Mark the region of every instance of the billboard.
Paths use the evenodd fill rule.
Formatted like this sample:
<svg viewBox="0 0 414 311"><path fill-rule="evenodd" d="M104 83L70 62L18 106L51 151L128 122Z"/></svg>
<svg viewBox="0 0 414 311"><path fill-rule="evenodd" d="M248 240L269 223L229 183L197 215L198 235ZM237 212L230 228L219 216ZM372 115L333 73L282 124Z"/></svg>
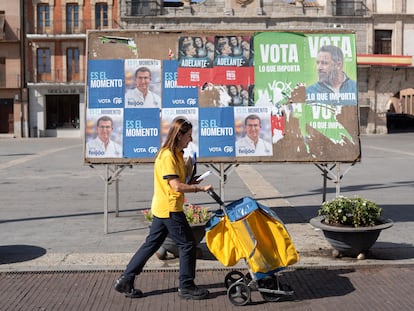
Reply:
<svg viewBox="0 0 414 311"><path fill-rule="evenodd" d="M193 125L193 141L185 152L189 154L196 153L199 163L306 162L352 162L360 159L356 53L354 33L344 31L319 33L315 32L202 32L204 34L177 32L90 31L88 35L87 108L84 158L86 163L130 163L152 162L162 143L169 125L173 119L179 116L187 118Z"/></svg>

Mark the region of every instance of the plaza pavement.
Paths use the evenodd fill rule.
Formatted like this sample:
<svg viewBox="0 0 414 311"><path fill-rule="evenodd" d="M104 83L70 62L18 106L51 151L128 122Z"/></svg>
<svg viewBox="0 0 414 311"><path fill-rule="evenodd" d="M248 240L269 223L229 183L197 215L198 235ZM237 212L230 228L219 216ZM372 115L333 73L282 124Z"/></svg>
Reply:
<svg viewBox="0 0 414 311"><path fill-rule="evenodd" d="M114 213L115 199L114 185L110 185L109 202L108 233L104 234L104 166L89 167L83 164L81 140L48 138L28 139L0 139L0 237L0 274L3 279L38 272L43 278L58 273L73 275L83 272L109 273L113 279L124 268L130 257L146 236L148 225L143 220L141 211L150 207L152 193L152 165L148 164L128 167L121 173L119 187L120 212L117 218ZM284 222L300 255L300 261L291 268L299 273L304 269L314 276L304 274L302 278L328 275L330 271L348 269L368 277L372 273L389 276L388 294L398 301L400 310L410 310L403 307L414 304L413 297L402 296L405 287L414 285L413 278L403 278L413 273L414 253L414 133L409 133L384 135L365 135L361 137L362 161L352 166L342 163L340 167L343 177L340 184L341 194L346 196L359 195L373 200L383 208L383 216L394 221L393 227L383 231L365 260L350 258L333 259L331 250L321 233L310 226L309 219L315 216L322 200L323 181L320 170L314 164L301 164L285 163L240 165L228 174L223 195L226 203L247 195L274 209ZM153 273L175 274L178 267L178 259L160 261L154 256L148 263L143 278L147 278ZM211 271L221 271L224 267L214 259L202 242L203 258L197 261L200 279ZM216 209L217 205L206 193L188 194L188 201ZM335 184L328 182L327 199L335 197ZM214 175L205 180L219 190L219 181ZM324 304L329 302L324 302L309 310L329 310ZM393 310L388 304L382 304L383 308L371 310ZM176 305L166 308L161 304L160 310L173 310ZM241 262L234 268L245 269L245 263ZM364 288L364 277L359 281ZM110 290L111 284L107 284L105 290Z"/></svg>

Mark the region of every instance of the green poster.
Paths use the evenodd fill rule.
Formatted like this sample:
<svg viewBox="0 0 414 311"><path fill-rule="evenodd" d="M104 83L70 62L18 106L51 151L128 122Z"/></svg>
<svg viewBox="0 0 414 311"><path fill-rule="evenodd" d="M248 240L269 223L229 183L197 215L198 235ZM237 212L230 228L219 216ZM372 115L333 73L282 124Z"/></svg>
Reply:
<svg viewBox="0 0 414 311"><path fill-rule="evenodd" d="M307 34L304 43L304 63L305 69L306 99L306 103L316 103L334 105L357 105L357 89L356 78L357 74L355 40L355 34Z"/></svg>
<svg viewBox="0 0 414 311"><path fill-rule="evenodd" d="M352 137L343 124L338 121L338 117L343 111L342 106L357 106L357 99L355 34L328 34L324 33L312 34L277 32L256 33L254 38L255 88L255 106L262 106L270 105L281 111L286 118L285 123L292 117L297 119L299 127L298 131L302 136L306 150L309 154L312 142L311 133L318 132L330 140L333 144L342 145L347 141L354 144Z"/></svg>
<svg viewBox="0 0 414 311"><path fill-rule="evenodd" d="M303 79L305 70L304 65L304 35L299 33L269 32L258 33L254 37L254 49L255 53L254 57L255 71L255 105L264 106L271 104L275 106L286 104L295 100L295 96L298 88L303 84ZM299 102L304 102L304 93L302 97Z"/></svg>

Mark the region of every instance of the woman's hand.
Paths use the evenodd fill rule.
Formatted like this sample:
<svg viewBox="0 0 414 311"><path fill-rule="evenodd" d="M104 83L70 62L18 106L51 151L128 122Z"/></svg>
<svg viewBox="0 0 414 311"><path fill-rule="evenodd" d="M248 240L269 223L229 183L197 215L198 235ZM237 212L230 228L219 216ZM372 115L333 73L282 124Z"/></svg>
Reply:
<svg viewBox="0 0 414 311"><path fill-rule="evenodd" d="M206 192L211 189L213 189L212 185L208 184L210 185L199 186L195 185L189 185L187 186L191 187L189 191L185 191L188 192Z"/></svg>
<svg viewBox="0 0 414 311"><path fill-rule="evenodd" d="M213 188L211 184L207 185L199 187L200 191L205 192L207 192L209 190L213 190Z"/></svg>
<svg viewBox="0 0 414 311"><path fill-rule="evenodd" d="M200 176L196 176L194 177L190 180L188 184L191 185L196 184L200 184L200 183L202 180L197 181L197 178Z"/></svg>
<svg viewBox="0 0 414 311"><path fill-rule="evenodd" d="M195 184L189 184L181 183L178 178L175 178L167 180L174 191L186 193L197 192L205 192L211 189L213 189L212 185L210 185L198 186L199 183Z"/></svg>

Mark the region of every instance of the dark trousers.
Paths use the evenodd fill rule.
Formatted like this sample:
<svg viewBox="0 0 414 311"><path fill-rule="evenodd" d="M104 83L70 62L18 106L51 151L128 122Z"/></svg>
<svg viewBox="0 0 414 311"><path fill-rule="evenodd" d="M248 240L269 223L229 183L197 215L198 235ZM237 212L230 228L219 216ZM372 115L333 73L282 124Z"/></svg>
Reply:
<svg viewBox="0 0 414 311"><path fill-rule="evenodd" d="M179 287L182 288L188 287L194 284L196 260L196 248L193 233L186 219L184 212L171 212L169 218L160 218L154 217L151 225L149 234L143 244L132 257L124 272L124 276L133 280L135 276L141 273L146 263L153 254L157 251L164 241L167 235L176 243L179 249Z"/></svg>

